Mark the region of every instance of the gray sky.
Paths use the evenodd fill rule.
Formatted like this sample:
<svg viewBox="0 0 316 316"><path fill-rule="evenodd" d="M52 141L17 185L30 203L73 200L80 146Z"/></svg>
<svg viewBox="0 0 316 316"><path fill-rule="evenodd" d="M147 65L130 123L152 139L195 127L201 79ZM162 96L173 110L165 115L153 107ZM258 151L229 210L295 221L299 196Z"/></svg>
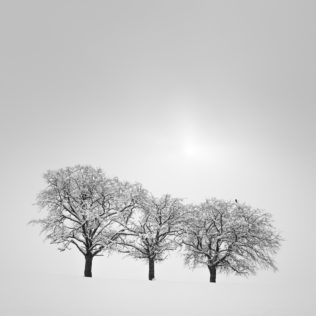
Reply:
<svg viewBox="0 0 316 316"><path fill-rule="evenodd" d="M296 270L300 269L300 278L306 286L316 280L313 271L316 256L313 251L316 240L313 230L316 217L314 200L316 184L315 105L315 1L54 1L2 1L0 5L0 95L2 226L1 230L2 252L8 259L0 261L8 273L33 273L82 274L83 260L76 251L60 254L55 247L43 243L38 234L39 229L25 225L29 220L39 215L34 204L36 194L45 186L41 176L46 170L69 166L79 163L102 167L108 175L139 182L156 194L169 193L196 203L208 197L238 199L272 212L276 224L286 240L278 257L279 274L262 273L251 281L277 280L284 282L299 279ZM139 263L114 257L98 258L94 268L95 275L143 278L148 269ZM158 277L169 279L177 278L197 280L207 278L207 270L192 272L183 268L181 259L175 257L158 267Z"/></svg>

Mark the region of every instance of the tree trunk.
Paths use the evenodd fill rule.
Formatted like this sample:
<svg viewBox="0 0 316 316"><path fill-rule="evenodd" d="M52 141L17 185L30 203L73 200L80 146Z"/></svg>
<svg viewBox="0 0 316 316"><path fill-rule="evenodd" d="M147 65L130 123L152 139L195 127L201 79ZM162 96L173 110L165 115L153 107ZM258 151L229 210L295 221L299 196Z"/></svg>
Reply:
<svg viewBox="0 0 316 316"><path fill-rule="evenodd" d="M154 267L155 262L153 258L149 258L149 280L153 280L155 278L155 274Z"/></svg>
<svg viewBox="0 0 316 316"><path fill-rule="evenodd" d="M210 274L210 282L215 283L216 281L216 266L212 265L214 266L208 266L208 267Z"/></svg>
<svg viewBox="0 0 316 316"><path fill-rule="evenodd" d="M84 276L87 277L92 277L92 264L93 256L91 254L87 254L86 256L85 254L85 265Z"/></svg>

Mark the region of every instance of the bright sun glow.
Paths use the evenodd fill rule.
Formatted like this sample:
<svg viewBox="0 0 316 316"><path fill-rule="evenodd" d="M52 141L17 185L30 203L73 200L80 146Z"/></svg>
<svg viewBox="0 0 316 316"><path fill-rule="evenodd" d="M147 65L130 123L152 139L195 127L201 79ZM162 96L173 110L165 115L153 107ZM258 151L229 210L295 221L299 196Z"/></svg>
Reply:
<svg viewBox="0 0 316 316"><path fill-rule="evenodd" d="M187 157L187 158L196 159L203 159L204 156L205 158L206 153L206 149L203 145L191 140L183 143L182 149L183 155Z"/></svg>
<svg viewBox="0 0 316 316"><path fill-rule="evenodd" d="M183 152L186 156L191 157L195 157L199 155L199 150L198 146L192 143L187 143L185 144L184 144L183 148Z"/></svg>

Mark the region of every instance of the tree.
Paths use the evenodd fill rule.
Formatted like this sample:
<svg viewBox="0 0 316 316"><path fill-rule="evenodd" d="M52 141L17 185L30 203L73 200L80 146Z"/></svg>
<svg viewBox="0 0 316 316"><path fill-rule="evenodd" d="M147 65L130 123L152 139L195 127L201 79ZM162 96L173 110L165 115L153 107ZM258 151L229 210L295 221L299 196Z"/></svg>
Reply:
<svg viewBox="0 0 316 316"><path fill-rule="evenodd" d="M121 245L119 251L127 254L137 259L143 259L148 261L149 265L149 280L155 279L155 262L166 259L168 251L176 249L177 245L176 238L179 232L182 219L181 217L183 209L183 205L179 199L173 198L169 195L165 195L160 198L156 198L151 195L145 194L138 204L138 212L133 213L132 217L119 220L124 232L120 237L119 244Z"/></svg>
<svg viewBox="0 0 316 316"><path fill-rule="evenodd" d="M42 232L46 234L47 239L53 244L58 244L60 252L70 248L71 245L77 248L85 257L85 262L84 277L92 277L92 264L93 258L102 252L113 247L121 232L118 228L115 219L119 216L128 216L133 210L135 206L136 197L141 190L141 186L121 182L116 178L109 178L105 176L101 169L95 169L89 166L79 166L69 167L55 171L49 171L45 173L44 178L48 185L44 190L40 192L37 198L37 203L40 208L47 211L47 217L30 222L42 225Z"/></svg>
<svg viewBox="0 0 316 316"><path fill-rule="evenodd" d="M213 199L205 202L197 206L189 206L190 210L186 218L183 233L182 242L185 247L185 263L193 267L204 265L208 267L210 275L210 282L216 282L216 274L217 270L234 273L240 275L254 274L259 267L276 269L273 258L280 246L281 238L273 226L271 214L265 212L259 209L255 209L245 204L239 204L236 199L235 202Z"/></svg>

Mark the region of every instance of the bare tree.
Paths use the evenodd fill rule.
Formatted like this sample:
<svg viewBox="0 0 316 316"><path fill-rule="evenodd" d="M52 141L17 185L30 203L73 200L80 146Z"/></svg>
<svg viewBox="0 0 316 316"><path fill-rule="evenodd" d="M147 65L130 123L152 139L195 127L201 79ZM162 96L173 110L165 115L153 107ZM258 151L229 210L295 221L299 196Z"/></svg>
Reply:
<svg viewBox="0 0 316 316"><path fill-rule="evenodd" d="M258 209L255 209L245 204L239 204L236 199L234 202L221 200L211 199L197 206L189 206L190 212L186 219L183 231L183 237L182 242L185 247L185 262L192 267L200 265L206 265L210 273L210 282L216 282L216 274L217 270L228 272L232 272L243 275L254 274L259 267L276 269L273 258L280 246L281 238L272 225L272 218L270 214Z"/></svg>
<svg viewBox="0 0 316 316"><path fill-rule="evenodd" d="M55 171L49 171L45 173L44 178L48 185L37 197L37 203L40 208L47 211L47 217L30 222L42 225L42 232L46 234L47 239L53 244L57 244L61 252L70 248L71 245L77 248L85 257L85 262L84 277L92 277L92 262L93 258L102 252L113 247L121 232L116 223L115 218L127 216L133 211L137 194L141 191L140 186L121 182L116 178L109 178L105 176L101 169L95 169L89 166L79 166L69 167Z"/></svg>
<svg viewBox="0 0 316 316"><path fill-rule="evenodd" d="M178 245L176 241L182 219L181 217L183 209L183 205L179 199L173 198L169 195L165 195L158 199L146 193L138 202L138 212L133 214L130 218L125 218L125 220L120 220L120 224L124 231L120 238L119 244L121 245L119 251L127 254L137 259L143 259L148 261L149 265L149 280L155 279L155 262L164 260L167 256L167 252L175 249Z"/></svg>

